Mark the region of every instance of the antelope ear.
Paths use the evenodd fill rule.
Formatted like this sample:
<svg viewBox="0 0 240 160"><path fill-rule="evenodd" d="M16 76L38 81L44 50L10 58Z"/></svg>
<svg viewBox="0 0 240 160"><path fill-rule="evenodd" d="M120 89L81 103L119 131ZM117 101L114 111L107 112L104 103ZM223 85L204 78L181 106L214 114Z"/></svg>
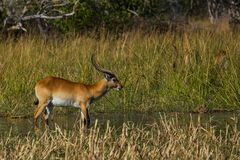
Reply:
<svg viewBox="0 0 240 160"><path fill-rule="evenodd" d="M112 76L108 74L104 74L104 77L108 80L106 81L110 81L112 77Z"/></svg>

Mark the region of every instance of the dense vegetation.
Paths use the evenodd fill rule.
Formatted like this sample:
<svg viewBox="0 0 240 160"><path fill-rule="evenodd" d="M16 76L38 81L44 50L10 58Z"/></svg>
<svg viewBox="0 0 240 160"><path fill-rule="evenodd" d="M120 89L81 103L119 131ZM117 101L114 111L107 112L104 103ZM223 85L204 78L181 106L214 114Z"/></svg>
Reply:
<svg viewBox="0 0 240 160"><path fill-rule="evenodd" d="M158 0L148 1L141 0L139 1L134 0L126 1L111 1L86 1L80 2L75 15L65 21L55 23L56 26L61 28L62 31L70 31L74 30L77 32L83 30L95 29L98 30L102 28L107 29L111 31L122 31L134 28L140 25L147 25L147 27L159 27L160 24L164 22L166 23L169 22L178 16L186 16L198 18L200 17L207 16L207 6L206 2L194 1L193 3L191 0L185 1L181 0L174 4L174 2ZM183 20L181 18L175 21L179 21ZM176 9L175 14L173 9ZM184 24L184 21L180 22Z"/></svg>
<svg viewBox="0 0 240 160"><path fill-rule="evenodd" d="M74 15L65 19L53 20L43 20L51 25L51 34L54 31L61 31L62 33L71 32L80 32L96 30L106 29L110 31L119 32L125 31L134 28L139 27L139 25L147 25L147 27L159 27L159 25L163 23L166 25L171 22L176 22L185 23L185 21L182 17L186 18L192 17L196 18L203 17L207 17L207 1L201 2L203 1L181 0L176 1L154 0L150 1L140 0L119 1L107 0L103 0L97 1L93 0L87 1L80 0L76 6ZM25 4L28 10L26 14L27 15L37 14L35 12L40 4L37 3L42 3L44 4L44 1L35 2L33 1L29 1L30 5L27 5L27 2L9 1L0 2L0 21L4 22L5 18L12 12L8 22L12 25L17 22L17 15L23 12ZM36 30L37 26L35 19L28 21L22 21L23 25L29 30ZM63 7L56 7L56 10L61 9L61 11L71 12L72 8L72 5L59 5ZM53 3L59 1L53 1L49 0L45 2L46 3ZM3 27L4 23L0 23L0 29L4 28Z"/></svg>
<svg viewBox="0 0 240 160"><path fill-rule="evenodd" d="M74 81L79 81L87 83L93 83L104 77L91 67L90 58L91 54L95 52L99 63L103 66L115 72L118 77L124 85L124 89L120 92L112 91L107 95L107 99L103 98L91 110L107 112L112 111L126 111L130 110L141 111L190 111L203 112L217 110L235 110L239 108L239 66L239 52L240 48L239 44L240 36L231 32L222 32L222 33L207 31L188 31L174 34L170 33L162 34L157 34L154 32L147 34L142 31L128 32L117 38L104 32L100 37L96 38L93 32L91 36L75 36L66 37L62 40L55 40L46 42L36 37L23 37L17 40L10 39L0 44L0 111L1 115L31 115L34 109L33 102L35 98L34 93L34 86L36 82L46 76L50 75L62 77Z"/></svg>

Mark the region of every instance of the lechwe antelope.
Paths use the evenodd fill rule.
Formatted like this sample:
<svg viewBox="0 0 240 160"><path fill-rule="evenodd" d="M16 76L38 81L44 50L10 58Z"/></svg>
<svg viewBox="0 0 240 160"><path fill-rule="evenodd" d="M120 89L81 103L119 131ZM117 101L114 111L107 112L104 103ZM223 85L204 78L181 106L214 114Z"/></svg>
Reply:
<svg viewBox="0 0 240 160"><path fill-rule="evenodd" d="M54 106L66 106L64 107L70 106L82 109L81 110L82 118L84 121L84 126L89 128L90 120L89 113L88 109L90 104L103 96L111 89L121 90L123 87L115 75L111 72L102 68L96 63L94 54L93 56L92 54L91 61L96 70L104 74L104 79L100 80L92 85L74 82L60 78L50 76L43 79L38 82L35 87L35 93L38 100L34 103L38 105L34 113L34 126L38 131L38 125L37 120L41 113L43 113L45 121L45 126L47 127L49 123L48 120Z"/></svg>

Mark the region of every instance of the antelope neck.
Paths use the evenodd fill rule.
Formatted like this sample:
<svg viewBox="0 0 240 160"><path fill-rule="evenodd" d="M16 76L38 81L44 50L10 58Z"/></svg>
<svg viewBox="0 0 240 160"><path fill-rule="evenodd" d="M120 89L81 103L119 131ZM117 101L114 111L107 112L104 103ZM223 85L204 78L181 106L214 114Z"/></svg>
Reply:
<svg viewBox="0 0 240 160"><path fill-rule="evenodd" d="M105 79L103 79L99 81L92 85L91 84L91 88L90 86L91 93L94 99L97 99L104 95L108 92L109 88L107 84L107 80Z"/></svg>

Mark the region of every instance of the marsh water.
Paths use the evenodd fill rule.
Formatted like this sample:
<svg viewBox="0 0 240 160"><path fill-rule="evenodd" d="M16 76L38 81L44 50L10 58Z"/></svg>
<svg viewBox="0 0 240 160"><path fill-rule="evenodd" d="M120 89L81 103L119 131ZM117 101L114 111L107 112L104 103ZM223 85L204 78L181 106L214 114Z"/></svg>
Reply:
<svg viewBox="0 0 240 160"><path fill-rule="evenodd" d="M134 125L150 125L154 123L159 123L162 116L166 118L166 119L177 118L180 124L184 124L189 123L190 119L197 123L200 118L200 123L204 124L208 124L215 125L216 127L224 129L225 125L230 123L230 124L238 118L240 113L226 112L197 114L193 113L192 114L188 113L164 113L160 112L152 113L141 113L131 112L127 113L91 113L91 126L93 126L97 119L98 125L103 128L106 127L107 123L116 128L120 128L125 123L134 123ZM16 119L10 118L0 117L0 135L6 134L11 131L11 135L25 135L29 133L29 132L33 132L33 118L20 118ZM79 123L80 117L78 114L60 115L55 114L51 119L50 123L50 128L54 128L57 124L61 129L71 130Z"/></svg>

